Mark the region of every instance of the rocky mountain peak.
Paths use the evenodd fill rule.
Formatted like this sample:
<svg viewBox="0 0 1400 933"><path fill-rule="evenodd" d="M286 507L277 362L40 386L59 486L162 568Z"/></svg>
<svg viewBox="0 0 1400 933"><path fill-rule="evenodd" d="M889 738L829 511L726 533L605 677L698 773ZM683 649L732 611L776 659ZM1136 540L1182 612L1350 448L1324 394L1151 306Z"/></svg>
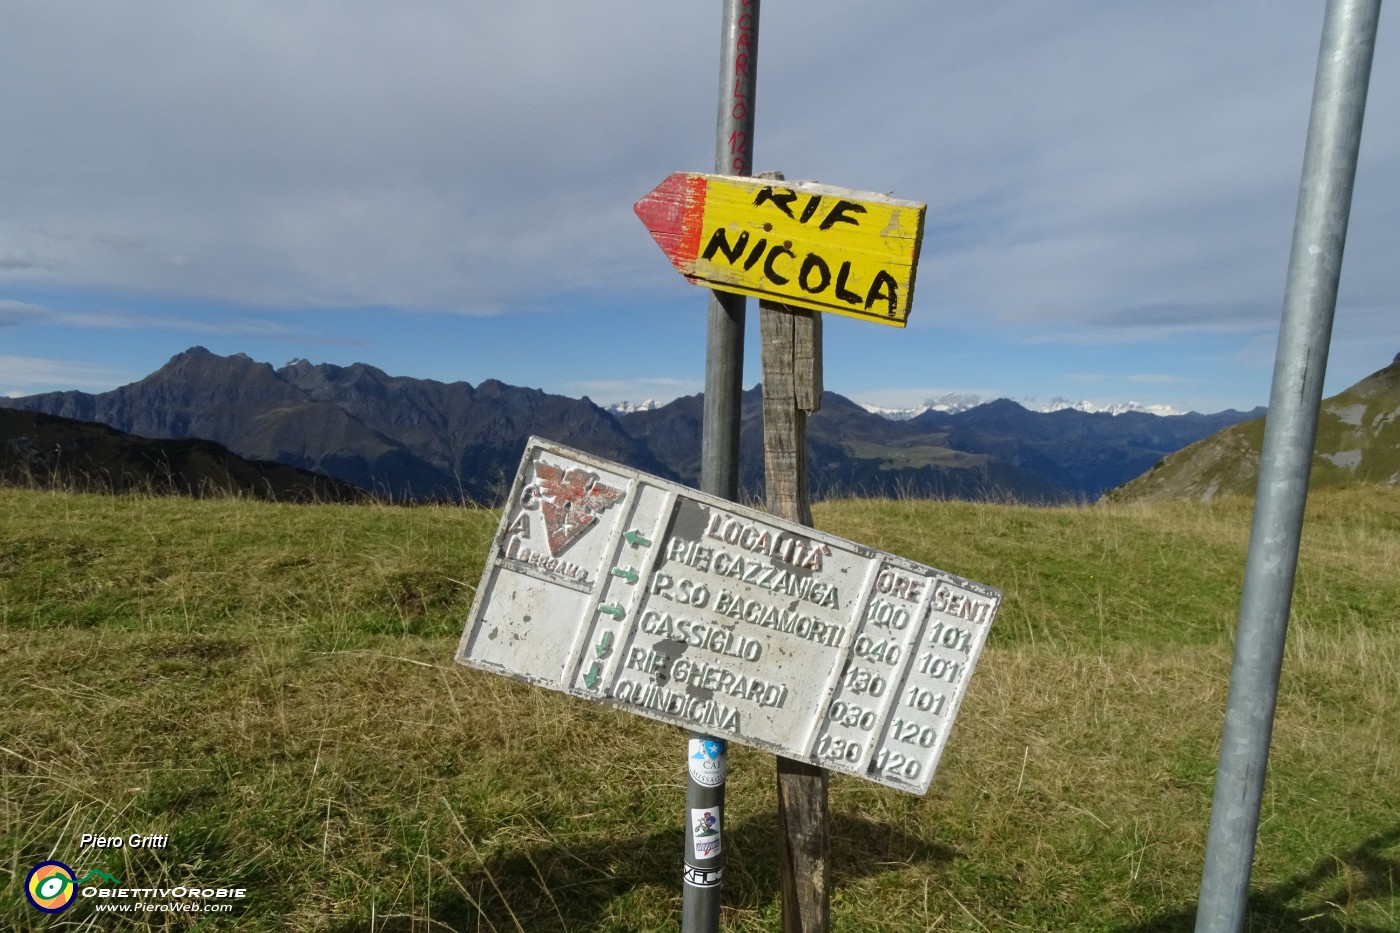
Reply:
<svg viewBox="0 0 1400 933"><path fill-rule="evenodd" d="M108 424L123 431L151 438L201 438L220 442L241 455L319 471L401 500L461 497L495 502L515 471L526 437L535 434L671 479L699 484L702 396L687 396L661 406L611 415L590 402L486 379L477 386L390 375L368 364L333 365L293 359L279 370L241 354L224 357L193 346L140 382L98 395L73 392L0 400L0 405ZM1163 418L1141 412L1127 417L1071 410L1042 414L1006 398L959 412L928 411L904 422L881 417L829 391L809 423L808 445L814 496L894 495L1058 501L1086 500L1143 472L1163 456L1240 419L1218 416ZM758 384L742 392L741 487L756 497L763 489L762 389Z"/></svg>

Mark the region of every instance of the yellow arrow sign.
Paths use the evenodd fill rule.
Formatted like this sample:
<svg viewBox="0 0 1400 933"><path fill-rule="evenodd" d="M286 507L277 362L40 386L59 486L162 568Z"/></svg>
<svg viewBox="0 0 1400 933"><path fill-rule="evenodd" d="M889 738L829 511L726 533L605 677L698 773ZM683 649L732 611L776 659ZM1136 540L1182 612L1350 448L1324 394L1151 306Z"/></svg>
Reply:
<svg viewBox="0 0 1400 933"><path fill-rule="evenodd" d="M695 284L902 327L910 310L926 208L925 204L808 182L782 182L693 173L674 173L633 207L675 267Z"/></svg>

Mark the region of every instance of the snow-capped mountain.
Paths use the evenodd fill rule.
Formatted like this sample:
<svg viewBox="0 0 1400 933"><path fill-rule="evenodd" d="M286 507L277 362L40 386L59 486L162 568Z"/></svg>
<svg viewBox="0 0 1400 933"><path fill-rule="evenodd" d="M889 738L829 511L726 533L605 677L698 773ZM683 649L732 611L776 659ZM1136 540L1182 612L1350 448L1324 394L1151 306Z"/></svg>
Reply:
<svg viewBox="0 0 1400 933"><path fill-rule="evenodd" d="M1028 410L1045 413L1066 409L1095 413L1121 414L1127 412L1142 412L1162 416L1180 415L1185 413L1168 405L1144 405L1134 401L1101 406L1088 401L1075 401L1062 397L1055 397L1045 401L1032 397L1013 400ZM859 402L865 410L892 420L908 420L930 411L957 413L974 408L991 400L969 393L951 392L935 398L926 399L922 405L910 408L890 408Z"/></svg>
<svg viewBox="0 0 1400 933"><path fill-rule="evenodd" d="M1100 406L1088 401L1074 401L1061 397L1056 397L1043 404L1039 404L1037 400L1033 398L1022 400L1024 406L1042 412L1051 412L1067 408L1090 413L1103 412L1116 415L1131 412L1140 412L1162 416L1175 416L1187 413L1168 405L1146 405L1133 401Z"/></svg>
<svg viewBox="0 0 1400 933"><path fill-rule="evenodd" d="M602 406L604 410L615 415L621 415L645 411L652 411L662 407L662 403L654 399L648 399L639 403L624 401Z"/></svg>
<svg viewBox="0 0 1400 933"><path fill-rule="evenodd" d="M1162 416L1174 416L1186 413L1167 405L1145 405L1134 401L1105 405L1100 405L1084 400L1077 401L1057 396L1046 401L1035 397L1026 397L1012 400L1031 411L1045 413L1068 409L1091 413L1121 414L1127 412L1140 412ZM993 400L968 392L949 392L942 395L926 399L921 405L905 408L892 408L861 402L856 403L867 411L893 421L909 420L929 411L956 413L966 411ZM640 402L624 401L602 406L606 411L619 416L637 412L660 409L664 405L653 398Z"/></svg>

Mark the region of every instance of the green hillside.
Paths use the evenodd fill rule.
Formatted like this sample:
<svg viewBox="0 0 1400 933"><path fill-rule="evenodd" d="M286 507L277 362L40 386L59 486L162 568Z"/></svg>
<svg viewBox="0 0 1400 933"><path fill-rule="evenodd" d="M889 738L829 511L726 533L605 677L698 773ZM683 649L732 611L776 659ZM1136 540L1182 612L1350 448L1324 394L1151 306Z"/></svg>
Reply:
<svg viewBox="0 0 1400 933"><path fill-rule="evenodd" d="M498 515L488 510L94 496L0 488L0 910L0 930L647 931L678 928L685 737L681 730L454 665L451 659ZM836 931L1100 931L1170 933L1192 929L1249 519L1248 501L1219 495L1212 502L1051 509L910 501L839 501L817 507L820 528L1000 587L1006 598L931 790L923 799L839 775L830 782ZM1400 931L1400 487L1324 490L1311 501L1254 876L1251 931ZM779 930L773 757L733 746L725 836L725 931ZM20 889L31 867L51 858L131 887L228 886L246 890L231 916L155 913L125 921L98 916L87 899L52 920L28 906ZM125 836L167 836L166 847L82 848L81 835Z"/></svg>
<svg viewBox="0 0 1400 933"><path fill-rule="evenodd" d="M1323 402L1319 415L1317 435L1309 486L1315 489L1354 484L1395 486L1400 483L1400 354L1392 364ZM1105 499L1118 502L1187 499L1207 501L1219 494L1253 494L1257 481L1265 420L1257 419L1224 430L1166 457L1145 474L1107 493Z"/></svg>
<svg viewBox="0 0 1400 933"><path fill-rule="evenodd" d="M37 489L60 489L75 492L170 494L199 496L231 495L287 502L365 501L371 497L366 491L323 475L269 461L251 461L237 456L217 443L197 439L159 440L128 435L107 426L32 412L0 408L0 484Z"/></svg>

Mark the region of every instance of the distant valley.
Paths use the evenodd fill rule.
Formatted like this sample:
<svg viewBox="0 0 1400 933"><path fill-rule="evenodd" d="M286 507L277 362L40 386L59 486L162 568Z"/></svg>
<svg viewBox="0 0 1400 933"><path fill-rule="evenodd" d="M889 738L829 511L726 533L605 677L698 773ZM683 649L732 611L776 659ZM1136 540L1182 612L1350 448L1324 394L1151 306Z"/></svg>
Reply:
<svg viewBox="0 0 1400 933"><path fill-rule="evenodd" d="M535 434L689 485L699 482L701 395L615 414L590 402L489 380L474 385L389 375L363 363L344 367L297 360L277 369L243 355L221 356L195 346L142 380L105 393L61 392L0 400L5 407L105 425L142 438L213 440L241 457L310 470L399 501L451 500L496 503L506 490L528 437ZM1164 416L1143 411L1099 412L1070 408L1038 413L1004 398L956 411L931 408L901 419L882 416L830 391L807 425L813 497L889 496L1053 503L1089 501L1147 471L1167 455L1233 425L1261 416L1262 410ZM761 391L757 386L743 394L740 486L749 498L763 495Z"/></svg>

